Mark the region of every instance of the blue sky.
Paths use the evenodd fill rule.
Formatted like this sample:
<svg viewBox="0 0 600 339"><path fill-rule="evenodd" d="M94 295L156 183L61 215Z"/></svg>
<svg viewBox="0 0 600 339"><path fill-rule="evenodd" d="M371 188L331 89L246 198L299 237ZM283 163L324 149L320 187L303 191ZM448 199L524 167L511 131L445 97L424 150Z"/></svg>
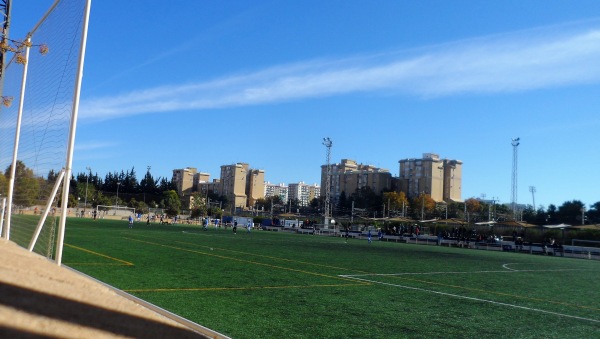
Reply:
<svg viewBox="0 0 600 339"><path fill-rule="evenodd" d="M511 138L520 137L518 169L518 202L532 204L529 186L536 186L536 204L545 206L575 199L591 204L600 201L600 151L600 1L179 1L175 2L130 0L126 1L95 0L92 6L73 171L79 173L89 166L99 174L135 168L140 180L150 165L153 176L171 178L173 168L195 167L217 179L221 165L243 162L265 171L265 179L273 183L320 183L320 167L326 160L322 137L332 138L332 162L346 158L388 169L397 176L400 159L417 158L428 152L463 161L463 199L484 196L509 203L511 196L512 151ZM13 2L11 37L18 38L30 30L53 1Z"/></svg>

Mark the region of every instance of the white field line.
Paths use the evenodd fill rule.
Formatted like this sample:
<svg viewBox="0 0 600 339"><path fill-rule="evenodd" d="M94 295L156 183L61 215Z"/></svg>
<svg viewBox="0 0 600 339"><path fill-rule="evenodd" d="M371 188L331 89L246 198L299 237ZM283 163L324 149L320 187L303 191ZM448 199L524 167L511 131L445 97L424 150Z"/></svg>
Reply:
<svg viewBox="0 0 600 339"><path fill-rule="evenodd" d="M502 265L502 267L508 270L514 271L518 271L514 269L508 267L508 265L519 264L517 263L509 263Z"/></svg>
<svg viewBox="0 0 600 339"><path fill-rule="evenodd" d="M382 282L356 277L360 275L339 275L342 277L348 278L370 283L383 285L401 288L411 290L435 294L447 296L455 298L471 300L472 301L488 303L508 307L547 314L563 317L598 323L600 323L600 320L593 319L582 317L565 314L517 305L500 302L478 298L431 290L403 285ZM395 275L393 274L372 274L375 275ZM508 272L506 271L497 271L500 272ZM458 272L459 274L464 272Z"/></svg>
<svg viewBox="0 0 600 339"><path fill-rule="evenodd" d="M555 272L578 271L582 271L582 269L553 269L541 270L537 269L529 270L518 270L507 268L504 270L495 270L473 271L449 272L448 271L434 272L418 272L398 273L376 274L377 273L361 274L350 275L344 276L351 278L355 277L374 276L390 276L413 275L438 275L442 274L446 275L455 274L471 274L494 273L507 273L530 272Z"/></svg>

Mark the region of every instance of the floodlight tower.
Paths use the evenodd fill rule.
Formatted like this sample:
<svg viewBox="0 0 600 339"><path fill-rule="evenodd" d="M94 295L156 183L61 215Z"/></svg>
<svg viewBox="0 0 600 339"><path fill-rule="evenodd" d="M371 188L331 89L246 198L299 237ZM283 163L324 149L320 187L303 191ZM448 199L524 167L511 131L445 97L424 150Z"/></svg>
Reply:
<svg viewBox="0 0 600 339"><path fill-rule="evenodd" d="M512 138L513 153L512 176L511 199L511 205L513 212L513 218L517 221L517 173L518 151L518 147L520 143L520 138Z"/></svg>
<svg viewBox="0 0 600 339"><path fill-rule="evenodd" d="M325 227L328 227L330 218L330 210L331 188L331 169L330 162L332 142L328 136L327 138L323 138L322 144L326 147L326 184L325 192L324 223Z"/></svg>
<svg viewBox="0 0 600 339"><path fill-rule="evenodd" d="M529 186L529 190L531 193L532 194L533 206L534 213L537 213L537 211L535 203L535 199L536 187L534 186Z"/></svg>

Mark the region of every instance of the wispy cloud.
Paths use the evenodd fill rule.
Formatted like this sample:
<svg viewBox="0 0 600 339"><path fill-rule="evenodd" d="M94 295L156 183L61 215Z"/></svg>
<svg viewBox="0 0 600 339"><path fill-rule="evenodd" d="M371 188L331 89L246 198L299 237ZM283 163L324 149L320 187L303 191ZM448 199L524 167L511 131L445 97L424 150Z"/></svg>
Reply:
<svg viewBox="0 0 600 339"><path fill-rule="evenodd" d="M76 146L76 151L82 152L95 151L102 149L109 149L118 146L117 144L118 143L101 141L99 142L78 143Z"/></svg>
<svg viewBox="0 0 600 339"><path fill-rule="evenodd" d="M417 50L358 57L338 60L319 60L296 64L279 66L250 73L227 76L203 82L164 86L134 91L119 96L87 99L82 103L80 118L85 119L108 119L150 113L186 110L197 110L266 104L362 92L380 92L428 98L461 94L512 92L596 82L600 81L600 24L592 27L563 29L555 27L481 38L429 47Z"/></svg>

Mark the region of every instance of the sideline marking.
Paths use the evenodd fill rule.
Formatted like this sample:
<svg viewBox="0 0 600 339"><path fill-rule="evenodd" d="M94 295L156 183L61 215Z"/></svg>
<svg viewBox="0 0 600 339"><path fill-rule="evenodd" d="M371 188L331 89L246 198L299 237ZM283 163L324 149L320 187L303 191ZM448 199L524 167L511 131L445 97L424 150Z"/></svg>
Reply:
<svg viewBox="0 0 600 339"><path fill-rule="evenodd" d="M465 299L473 301L482 302L509 307L530 311L548 314L563 317L587 321L596 323L600 323L600 320L593 319L565 314L533 308L489 300L474 297L464 296L459 295L450 293L442 292L421 288L389 283L381 282L360 278L349 276L344 276L344 277L374 284L378 284L395 287L412 290L442 295L461 299Z"/></svg>
<svg viewBox="0 0 600 339"><path fill-rule="evenodd" d="M103 257L116 261L120 262L128 266L134 266L134 264L123 260L112 257L86 249L72 245L65 243L64 245L81 251L93 254L98 256Z"/></svg>
<svg viewBox="0 0 600 339"><path fill-rule="evenodd" d="M146 292L168 292L191 291L213 291L236 290L248 290L271 289L277 289L300 288L327 287L354 286L359 286L372 285L361 282L359 283L335 284L300 285L280 286L266 286L244 287L217 287L195 288L169 288L147 289L128 289L122 290L129 293Z"/></svg>

